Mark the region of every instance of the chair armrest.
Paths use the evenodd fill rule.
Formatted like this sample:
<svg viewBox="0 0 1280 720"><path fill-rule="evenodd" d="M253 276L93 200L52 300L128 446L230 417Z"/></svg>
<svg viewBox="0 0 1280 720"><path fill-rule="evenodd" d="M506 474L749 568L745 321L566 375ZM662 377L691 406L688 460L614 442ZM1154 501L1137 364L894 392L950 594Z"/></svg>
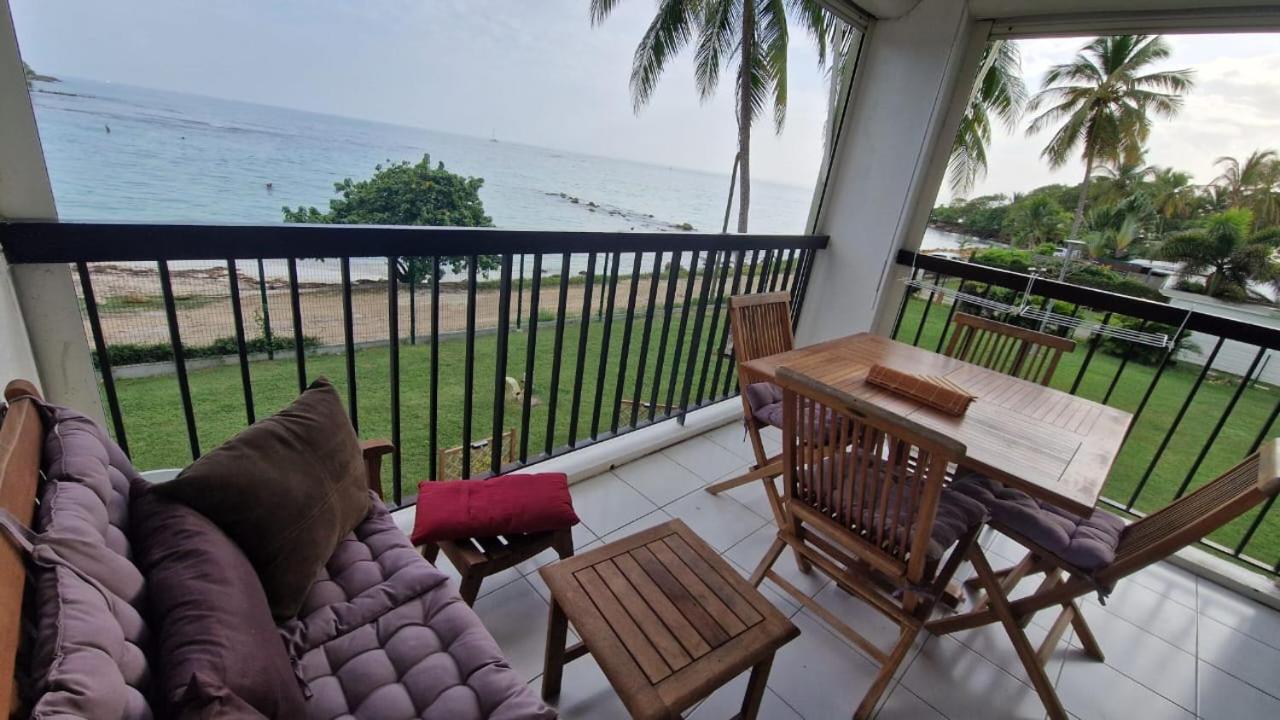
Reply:
<svg viewBox="0 0 1280 720"><path fill-rule="evenodd" d="M369 489L376 493L379 498L384 498L381 484L381 463L382 457L394 451L394 446L389 441L381 439L363 440L360 445L365 465Z"/></svg>

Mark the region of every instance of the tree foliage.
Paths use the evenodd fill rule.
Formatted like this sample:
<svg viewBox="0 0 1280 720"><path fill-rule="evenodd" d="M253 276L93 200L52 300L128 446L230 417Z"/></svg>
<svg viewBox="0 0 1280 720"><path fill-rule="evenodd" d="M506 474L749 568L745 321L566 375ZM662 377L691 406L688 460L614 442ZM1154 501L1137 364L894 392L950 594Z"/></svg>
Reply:
<svg viewBox="0 0 1280 720"><path fill-rule="evenodd" d="M961 121L949 158L948 173L952 190L957 194L969 192L977 180L985 177L987 169L987 148L991 141L993 117L1001 122L1011 131L1017 126L1027 99L1027 91L1022 76L1020 52L1016 42L1007 40L996 40L988 43L979 67L978 78Z"/></svg>
<svg viewBox="0 0 1280 720"><path fill-rule="evenodd" d="M356 181L348 178L334 184L335 192L340 196L329 201L329 209L323 212L314 207L282 208L286 223L483 227L493 227L492 219L485 213L479 191L483 184L483 178L467 177L447 171L442 162L432 166L429 155L424 155L421 161L412 164L407 161L375 166L372 178ZM401 281L416 282L430 276L430 260L425 257L403 257L398 259ZM441 256L441 264L457 274L467 267L467 256ZM477 257L477 272L485 273L498 267L498 257L483 255Z"/></svg>
<svg viewBox="0 0 1280 720"><path fill-rule="evenodd" d="M1205 293L1212 296L1238 297L1250 281L1272 281L1280 275L1271 257L1275 247L1264 242L1275 238L1274 234L1259 236L1254 233L1252 212L1242 208L1235 208L1208 216L1196 228L1176 234L1164 242L1160 249L1160 255L1166 259L1182 263L1182 274L1207 274Z"/></svg>

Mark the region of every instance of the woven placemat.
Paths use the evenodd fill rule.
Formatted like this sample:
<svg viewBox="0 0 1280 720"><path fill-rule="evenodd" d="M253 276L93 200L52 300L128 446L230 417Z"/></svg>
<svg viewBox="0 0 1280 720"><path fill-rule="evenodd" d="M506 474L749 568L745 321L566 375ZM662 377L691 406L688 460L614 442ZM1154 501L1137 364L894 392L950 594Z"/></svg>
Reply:
<svg viewBox="0 0 1280 720"><path fill-rule="evenodd" d="M951 415L962 416L975 397L963 388L942 376L924 375L910 373L877 364L871 367L866 378L867 382L905 396Z"/></svg>

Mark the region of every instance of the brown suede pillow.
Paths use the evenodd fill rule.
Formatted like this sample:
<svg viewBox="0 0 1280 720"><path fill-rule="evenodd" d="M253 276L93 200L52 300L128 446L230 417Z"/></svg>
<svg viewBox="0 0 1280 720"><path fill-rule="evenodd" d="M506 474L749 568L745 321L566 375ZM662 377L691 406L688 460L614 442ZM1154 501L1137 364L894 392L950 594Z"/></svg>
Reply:
<svg viewBox="0 0 1280 720"><path fill-rule="evenodd" d="M150 626L158 635L153 660L158 676L152 679L166 716L177 718L300 718L306 714L304 696L292 669L290 657L274 623L258 577L242 551L208 519L185 505L164 500L148 488L138 488L132 496L130 509L134 558L146 576Z"/></svg>
<svg viewBox="0 0 1280 720"><path fill-rule="evenodd" d="M274 617L280 622L294 617L317 574L344 536L364 518L369 508L366 474L359 443L334 387L321 377L286 409L250 427L194 462L173 480L155 487L163 497L184 503L209 518L239 545L257 571Z"/></svg>

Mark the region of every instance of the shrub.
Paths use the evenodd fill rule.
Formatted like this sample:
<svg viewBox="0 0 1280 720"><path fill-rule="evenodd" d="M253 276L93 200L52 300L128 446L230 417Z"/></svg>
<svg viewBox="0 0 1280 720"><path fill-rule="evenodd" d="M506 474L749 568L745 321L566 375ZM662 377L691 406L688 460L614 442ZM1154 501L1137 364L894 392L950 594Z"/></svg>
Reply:
<svg viewBox="0 0 1280 720"><path fill-rule="evenodd" d="M146 363L173 361L174 357L169 343L118 343L108 346L109 359L113 367ZM225 337L217 339L206 345L184 345L185 358L217 357L235 355L239 352L235 337ZM270 345L270 349L277 352L294 350L294 342L292 337L273 336ZM268 349L268 343L264 337L256 337L246 340L246 350L251 353L265 353ZM312 336L303 336L303 349L312 349L319 346L319 339ZM97 352L93 351L92 358L95 369L100 367Z"/></svg>

